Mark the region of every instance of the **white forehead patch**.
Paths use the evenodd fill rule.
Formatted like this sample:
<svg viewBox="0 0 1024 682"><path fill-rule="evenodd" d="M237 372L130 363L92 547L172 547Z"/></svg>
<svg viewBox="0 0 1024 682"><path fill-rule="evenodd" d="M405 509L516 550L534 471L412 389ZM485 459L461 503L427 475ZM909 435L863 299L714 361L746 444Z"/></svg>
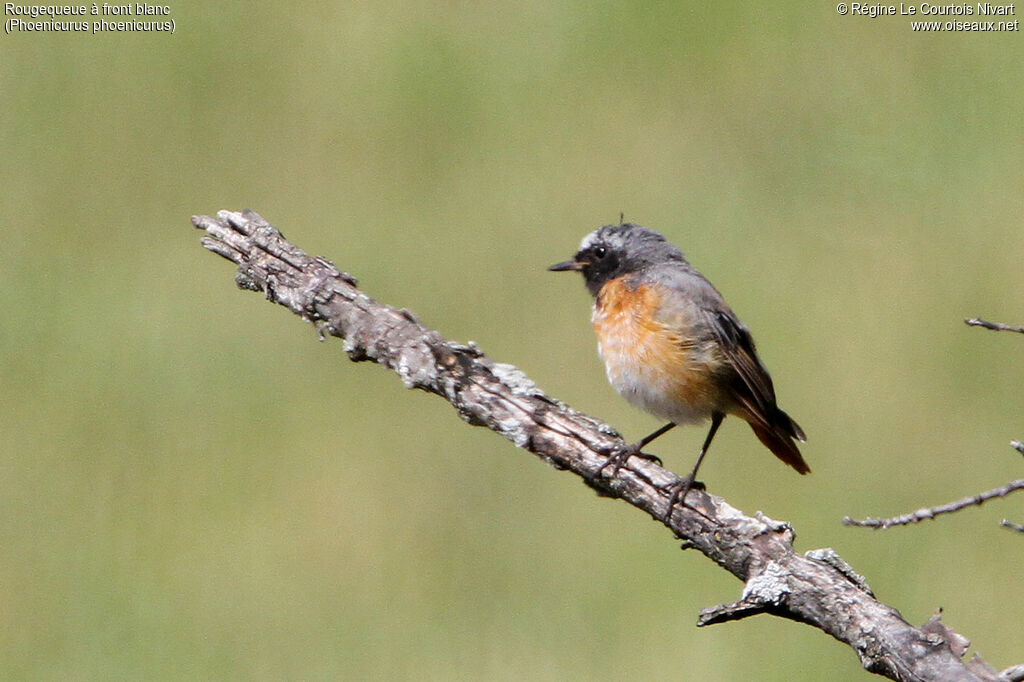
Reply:
<svg viewBox="0 0 1024 682"><path fill-rule="evenodd" d="M597 239L597 235L600 230L600 228L586 235L582 240L580 244L579 251L583 251L592 245Z"/></svg>
<svg viewBox="0 0 1024 682"><path fill-rule="evenodd" d="M584 237L581 242L579 250L583 251L597 243L603 243L613 248L622 246L624 242L623 236L617 232L607 229L610 226L605 226L595 230Z"/></svg>

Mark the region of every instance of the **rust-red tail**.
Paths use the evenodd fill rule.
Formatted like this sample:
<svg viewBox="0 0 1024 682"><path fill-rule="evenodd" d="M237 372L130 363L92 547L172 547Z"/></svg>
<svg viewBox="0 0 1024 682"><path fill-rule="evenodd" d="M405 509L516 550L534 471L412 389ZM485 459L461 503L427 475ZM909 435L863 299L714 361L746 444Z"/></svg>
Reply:
<svg viewBox="0 0 1024 682"><path fill-rule="evenodd" d="M760 441L781 460L802 474L810 473L810 468L804 460L794 440L805 441L805 436L802 430L785 412L777 409L770 427L753 421L748 422Z"/></svg>

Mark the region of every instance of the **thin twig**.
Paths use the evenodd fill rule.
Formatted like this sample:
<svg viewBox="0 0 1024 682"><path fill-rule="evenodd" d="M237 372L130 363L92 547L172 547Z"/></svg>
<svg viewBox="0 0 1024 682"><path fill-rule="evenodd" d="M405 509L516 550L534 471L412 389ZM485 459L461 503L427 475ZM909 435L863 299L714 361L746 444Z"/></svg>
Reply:
<svg viewBox="0 0 1024 682"><path fill-rule="evenodd" d="M1000 523L1000 526L1016 532L1024 534L1024 524L1018 524L1011 522L1007 519L1003 519Z"/></svg>
<svg viewBox="0 0 1024 682"><path fill-rule="evenodd" d="M1018 479L1009 483L1004 486L990 490L952 502L933 507L920 509L914 512L888 518L880 519L869 518L861 520L855 520L848 516L843 518L842 523L848 526L869 527L879 529L885 529L895 526L912 524L944 514L952 513L967 507L979 505L994 498L1001 498L1017 490L1024 489L1024 479Z"/></svg>
<svg viewBox="0 0 1024 682"><path fill-rule="evenodd" d="M927 519L931 519L938 515L952 513L971 506L976 506L996 497L1003 497L1016 490L1024 488L1024 479L1019 479L1001 487L963 498L957 501L933 507L920 509L913 512L894 517L880 519L868 518L861 520L856 520L848 516L842 519L842 523L847 526L868 527L876 529L886 529L900 525L914 524ZM1014 440L1009 443L1016 450L1024 455L1024 443ZM1004 521L1001 525L1006 525L1010 522Z"/></svg>
<svg viewBox="0 0 1024 682"><path fill-rule="evenodd" d="M1009 331L1019 333L1024 333L1024 326L1019 327L1011 326L1002 323L989 321L978 318L969 318L964 320L967 325L981 327L992 330L1001 331Z"/></svg>

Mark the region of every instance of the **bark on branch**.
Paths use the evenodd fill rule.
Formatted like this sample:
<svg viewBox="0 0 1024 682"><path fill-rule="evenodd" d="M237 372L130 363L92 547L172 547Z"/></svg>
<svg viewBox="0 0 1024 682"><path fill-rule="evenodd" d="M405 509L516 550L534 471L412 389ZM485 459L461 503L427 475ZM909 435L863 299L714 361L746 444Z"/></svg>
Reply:
<svg viewBox="0 0 1024 682"><path fill-rule="evenodd" d="M636 456L610 478L596 474L607 456L626 444L614 429L545 394L517 368L488 359L476 346L456 343L419 323L412 313L380 304L356 288L356 280L323 258L308 256L255 213L220 211L217 217L193 216L194 226L207 232L202 245L238 265L236 281L240 288L264 292L267 299L284 306L318 327L319 333L344 339L344 350L353 361L373 361L396 372L407 387L431 392L447 400L469 424L485 426L561 470L569 470L603 495L618 498L659 520L666 518L667 494L661 489L677 479L676 474ZM765 613L813 625L853 648L865 669L898 681L1008 680L978 658L966 664L961 660L967 641L941 624L937 616L921 627L911 626L896 609L875 599L865 581L830 548L796 554L792 527L759 514L749 517L713 494L694 489L671 516L670 529L682 540L746 583L739 601L703 610L697 625L707 625Z"/></svg>

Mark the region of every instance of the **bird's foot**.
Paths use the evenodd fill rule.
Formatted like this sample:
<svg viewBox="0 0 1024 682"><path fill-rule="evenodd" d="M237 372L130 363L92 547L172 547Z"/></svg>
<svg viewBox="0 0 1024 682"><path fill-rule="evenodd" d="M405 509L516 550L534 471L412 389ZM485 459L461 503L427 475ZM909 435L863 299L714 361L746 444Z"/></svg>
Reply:
<svg viewBox="0 0 1024 682"><path fill-rule="evenodd" d="M640 443L634 444L617 448L600 466L595 473L595 477L601 477L606 468L611 467L610 477L614 478L617 474L621 467L625 465L630 457L636 456L661 466L662 462L659 457L642 452L640 448Z"/></svg>
<svg viewBox="0 0 1024 682"><path fill-rule="evenodd" d="M701 490L705 490L706 486L703 482L696 480L691 475L686 477L677 479L663 489L669 495L667 510L662 520L667 524L671 523L672 516L675 506L679 502L685 503L685 498L691 489Z"/></svg>

